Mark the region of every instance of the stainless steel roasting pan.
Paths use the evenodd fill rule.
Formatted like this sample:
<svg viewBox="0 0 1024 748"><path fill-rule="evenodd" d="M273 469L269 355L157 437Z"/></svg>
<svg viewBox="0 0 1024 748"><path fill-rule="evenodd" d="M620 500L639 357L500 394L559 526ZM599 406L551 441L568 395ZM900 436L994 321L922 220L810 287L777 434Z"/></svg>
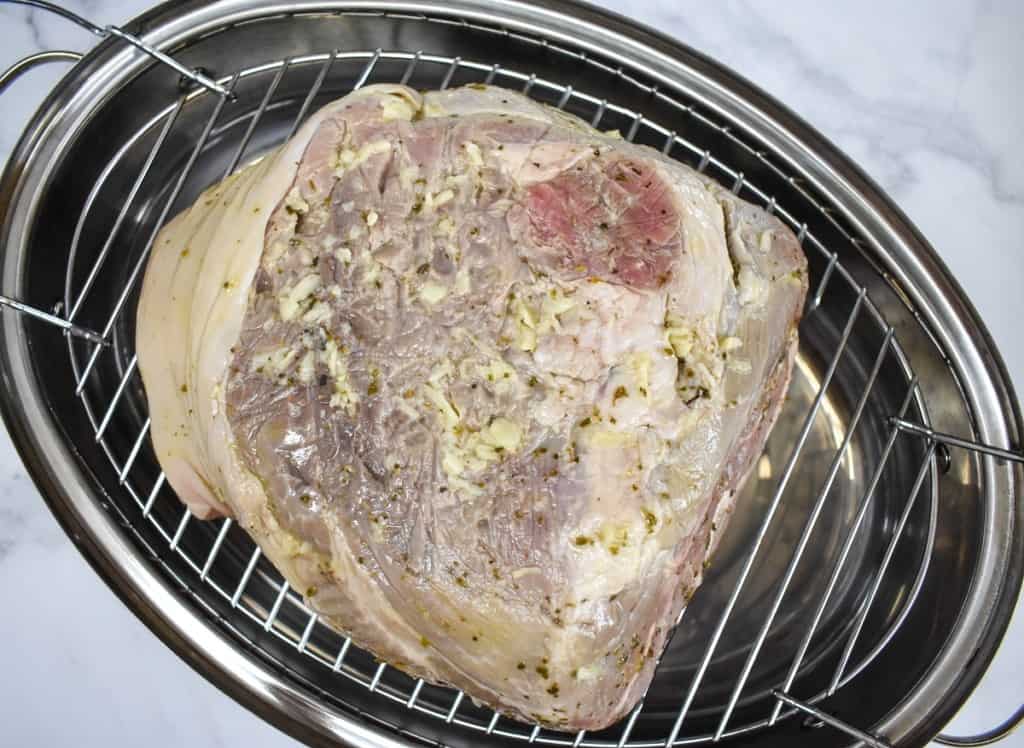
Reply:
<svg viewBox="0 0 1024 748"><path fill-rule="evenodd" d="M0 292L29 315L5 313L0 330L1 401L8 427L42 494L69 536L118 596L189 664L259 715L308 743L363 746L444 745L666 746L718 742L747 745L920 745L933 738L969 695L999 644L1018 594L1024 561L1020 409L997 351L969 301L923 237L868 177L791 111L700 53L613 14L568 0L461 0L406 2L224 0L165 3L122 28L92 28L107 39L77 62L42 105L13 153L0 184ZM784 414L743 495L722 547L667 650L646 699L628 720L598 734L567 735L502 719L456 692L420 683L369 656L319 622L233 523L192 520L167 487L148 441L149 422L134 353L134 308L140 275L157 228L210 184L279 143L316 107L364 84L385 81L434 88L486 81L520 90L690 164L780 216L802 240L813 273L798 362ZM1019 714L978 741L996 739ZM160 61L139 44L170 56Z"/></svg>

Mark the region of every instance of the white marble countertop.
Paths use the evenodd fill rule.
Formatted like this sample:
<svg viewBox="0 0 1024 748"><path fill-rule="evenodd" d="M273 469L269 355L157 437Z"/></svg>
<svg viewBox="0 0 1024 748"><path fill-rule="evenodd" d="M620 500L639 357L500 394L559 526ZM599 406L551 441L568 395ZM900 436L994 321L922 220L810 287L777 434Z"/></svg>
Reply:
<svg viewBox="0 0 1024 748"><path fill-rule="evenodd" d="M1024 151L1017 142L1024 130L1024 99L1019 95L1024 59L1024 4L1011 0L935 0L818 2L811 0L686 3L676 0L603 0L605 4L676 37L732 67L783 101L831 138L881 184L929 238L974 301L998 343L1020 393L1024 391L1024 339L1019 328L1024 306ZM14 746L146 746L295 745L293 741L247 712L191 670L134 618L96 576L61 531L30 482L5 433L0 433L0 588L6 601L0 619L0 742ZM1024 616L1019 611L989 674L948 730L964 734L990 727L1009 715L1024 695ZM20 7L0 4L0 68L31 52L59 48L85 50L95 38L63 21ZM4 96L0 105L0 164L36 106L60 73L52 68L31 73ZM124 22L153 0L63 0L64 5L102 24ZM1024 748L1024 731L1003 744Z"/></svg>

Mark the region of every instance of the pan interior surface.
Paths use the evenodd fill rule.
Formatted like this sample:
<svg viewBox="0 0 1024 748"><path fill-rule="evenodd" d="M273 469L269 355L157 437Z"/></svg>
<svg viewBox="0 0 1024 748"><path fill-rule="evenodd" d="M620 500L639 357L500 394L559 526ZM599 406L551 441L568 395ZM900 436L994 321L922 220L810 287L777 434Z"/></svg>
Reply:
<svg viewBox="0 0 1024 748"><path fill-rule="evenodd" d="M1020 581L1020 469L904 430L893 419L978 439L1019 440L1019 418L998 359L976 379L969 367L990 356L955 348L940 321L947 307L922 303L919 285L893 274L906 235L871 232L811 167L773 141L774 131L751 110L744 119L721 104L732 78L710 85L714 65L685 49L673 82L628 44L602 51L593 23L618 34L622 20L555 2L526 15L520 4L455 3L449 11L418 2L399 14L356 4L299 3L300 13L259 2L246 5L186 3L157 9L141 24L185 64L204 68L237 95L233 101L196 89L180 90L175 75L105 43L81 65L98 91L59 88L49 105L66 107L62 122L45 121L17 152L29 176L13 195L5 225L4 289L38 306L62 311L112 341L105 348L8 319L4 366L26 402L3 405L30 465L65 527L90 534L83 502L107 518L145 579L172 591L182 608L172 616L141 588L119 592L198 669L252 708L303 739L370 745L432 742L450 745L664 746L739 738L756 745L786 745L812 736L826 746L852 743L845 733L804 717L772 694L776 688L896 742L930 739L963 700L985 664L951 656L966 636L988 660L1006 622ZM231 520L198 522L177 502L154 457L134 344L135 307L142 270L156 231L211 184L282 143L316 108L361 86L384 81L431 89L486 82L520 91L687 163L780 217L799 236L810 265L810 290L792 383L779 423L743 491L725 537L665 654L643 705L629 719L600 733L571 735L504 719L450 689L428 685L374 659L318 620ZM252 666L244 672L206 650L189 632L200 628ZM98 542L85 550L116 589L120 573ZM57 454L78 482L73 492L50 464ZM665 56L665 41L653 36L644 54ZM28 427L28 406L35 403L45 418ZM974 325L969 305L947 304ZM974 345L991 347L981 329ZM774 126L790 124L781 110Z"/></svg>

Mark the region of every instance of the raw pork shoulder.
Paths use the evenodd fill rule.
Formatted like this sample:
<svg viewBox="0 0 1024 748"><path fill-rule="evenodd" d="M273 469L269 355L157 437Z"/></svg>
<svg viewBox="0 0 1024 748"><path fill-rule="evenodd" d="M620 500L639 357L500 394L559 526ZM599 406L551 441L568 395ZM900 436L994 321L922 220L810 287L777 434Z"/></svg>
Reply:
<svg viewBox="0 0 1024 748"><path fill-rule="evenodd" d="M675 161L514 93L484 85L422 94L402 86L365 87L321 110L283 147L212 188L162 230L149 261L136 324L139 363L150 402L154 448L172 486L198 517L233 515L314 610L376 656L428 681L451 685L510 716L564 730L598 729L623 717L642 696L674 623L697 586L733 506L733 498L766 439L786 393L806 286L806 263L795 238L778 220Z"/></svg>

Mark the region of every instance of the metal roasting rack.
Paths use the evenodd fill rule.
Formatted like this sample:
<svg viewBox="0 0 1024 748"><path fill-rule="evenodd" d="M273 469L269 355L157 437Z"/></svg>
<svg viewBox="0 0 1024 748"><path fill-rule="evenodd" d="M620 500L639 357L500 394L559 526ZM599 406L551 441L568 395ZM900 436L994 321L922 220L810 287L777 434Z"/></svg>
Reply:
<svg viewBox="0 0 1024 748"><path fill-rule="evenodd" d="M260 655L300 670L311 663L365 689L373 698L390 701L464 733L546 745L598 748L649 748L710 743L772 728L780 720L803 716L810 725L825 723L868 745L880 748L890 743L819 706L859 675L886 647L913 606L927 562L909 571L908 593L887 633L868 643L861 639L912 512L935 500L935 478L949 462L949 447L1023 464L1024 453L932 429L921 389L897 331L843 259L860 241L794 175L707 112L591 55L505 29L462 21L463 28L536 46L539 53L563 58L566 69L594 65L639 96L650 97L676 113L676 120L714 131L722 143L742 151L799 194L845 238L845 248L821 240L801 216L715 152L689 140L683 128L664 126L614 99L523 70L475 58L431 53L431 49L343 49L272 60L225 75L193 70L115 26L101 27L44 1L13 0L56 12L98 35L117 37L179 73L184 84L180 95L130 137L92 189L76 225L62 303L48 311L2 296L0 304L63 331L77 398L132 508L122 519L128 529L145 522L167 546L151 551L159 564L168 552L188 567L181 584L186 594L199 585L216 591L230 611L224 623ZM319 621L230 518L202 526L178 503L148 448L150 421L143 411L140 428L132 440L112 439L107 430L122 408L144 409L133 340L122 332L157 232L179 205L183 188L212 142L236 142L227 168L209 180L225 177L276 143L256 143L265 117L289 116L288 138L329 92L331 99L374 82L412 83L428 67L444 88L473 81L513 88L584 117L595 127L617 126L626 140L659 145L661 152L712 175L737 194L775 214L795 231L815 270L803 325L811 323L827 294L849 294L853 303L769 498L737 576L666 735L635 737L646 716L643 700L620 725L598 735L558 733L538 726L527 727L471 704L462 693L437 688L380 663ZM688 732L688 721L728 625L798 470L812 426L819 416L856 325L873 325L881 340L844 433L840 435L785 568L712 731ZM889 417L887 434L858 505L820 598L815 601L787 671L778 681L771 710L757 719L735 719L785 597L834 485L844 479L844 457L885 364L896 359L905 382L902 403ZM841 657L828 684L814 694L795 695L817 631L835 591L844 584L844 567L882 483L895 444L902 439L921 440L920 461L859 610L848 627ZM147 194L151 166L172 147L183 112L204 106L210 109L198 137L188 144L176 179L163 190L141 237L134 235L130 262L109 307L92 328L79 319L93 292L116 278L110 262ZM91 231L94 206L114 187L125 199L87 270L75 265ZM52 52L33 56L0 75L0 88L37 63L78 60L76 53ZM984 745L1006 735L1024 716L1024 708L1000 728L972 738L938 737L948 745ZM150 149L140 171L129 176L119 167L122 155L142 142ZM312 71L312 83L302 96L282 92L282 81L297 71ZM112 385L97 386L96 369L104 357L114 357L120 376ZM263 87L254 109L235 94L242 84ZM398 724L384 725L401 738L444 744ZM412 14L415 22L460 25L451 19ZM242 570L237 579L224 571L227 552ZM364 718L384 722L360 707Z"/></svg>

